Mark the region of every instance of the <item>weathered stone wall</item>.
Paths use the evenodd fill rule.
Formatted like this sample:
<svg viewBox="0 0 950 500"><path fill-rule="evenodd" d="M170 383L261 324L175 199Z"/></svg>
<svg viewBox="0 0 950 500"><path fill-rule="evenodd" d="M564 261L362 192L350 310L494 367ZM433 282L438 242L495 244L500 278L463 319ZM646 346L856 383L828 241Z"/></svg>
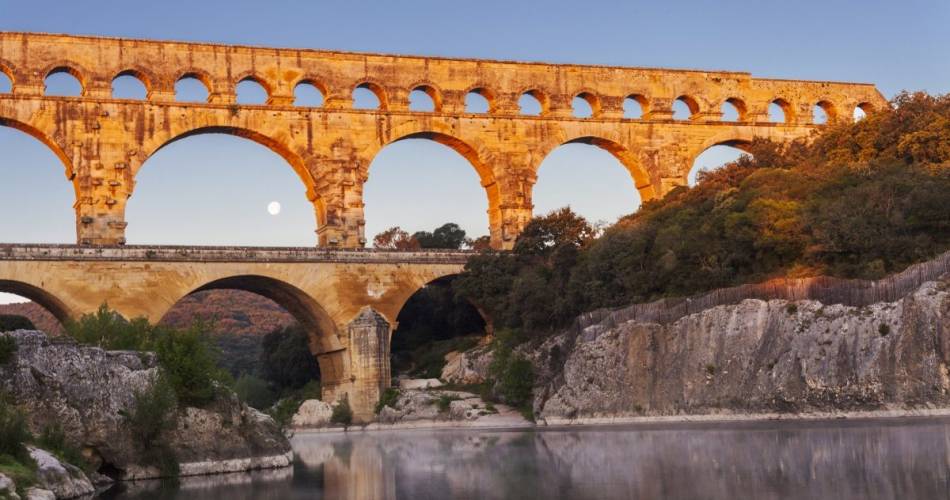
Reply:
<svg viewBox="0 0 950 500"><path fill-rule="evenodd" d="M540 369L541 377L536 392L535 410L549 422L589 418L674 415L683 414L868 410L943 407L950 405L950 281L946 278L928 282L901 300L860 307L824 304L814 301L746 300L737 305L717 306L667 324L631 321L615 324L609 321L559 335L528 351Z"/></svg>
<svg viewBox="0 0 950 500"><path fill-rule="evenodd" d="M319 243L326 246L358 247L364 245L363 190L373 158L386 145L405 138L425 138L442 143L463 155L477 171L488 200L488 224L494 246L508 249L532 213L532 190L541 162L554 148L569 142L591 143L612 153L629 171L642 199L649 200L685 183L694 158L713 144L741 146L758 137L784 141L808 136L819 127L812 122L812 106L822 105L833 120L849 118L854 107L881 108L887 102L871 84L753 78L749 73L546 64L287 49L24 33L0 33L0 70L12 80L13 94L0 95L0 125L16 127L38 138L58 155L76 189L77 237L79 243L124 244L126 202L134 192L136 175L150 156L173 140L200 133L227 133L251 139L279 153L298 174L314 207ZM56 71L74 74L84 88L80 97L46 97L43 80ZM186 75L200 79L209 89L208 103L175 103L174 84ZM145 101L114 99L111 88L114 77L131 74L141 80L149 92ZM266 105L237 105L236 84L249 79L260 83L269 94ZM315 84L326 97L321 108L294 107L294 90L299 83ZM353 110L352 90L364 86L375 92L382 106L376 110ZM432 112L409 111L409 93L416 88L430 94L436 107ZM521 116L517 100L527 92L538 98L542 108L540 116ZM488 113L468 113L463 102L471 91L489 100ZM571 103L576 96L587 100L594 112L590 118L574 118ZM638 101L644 112L642 119L623 119L625 98ZM672 105L680 97L692 109L689 121L673 120ZM767 108L773 101L785 109L786 123L769 123ZM725 101L736 105L739 121L722 122L720 108Z"/></svg>

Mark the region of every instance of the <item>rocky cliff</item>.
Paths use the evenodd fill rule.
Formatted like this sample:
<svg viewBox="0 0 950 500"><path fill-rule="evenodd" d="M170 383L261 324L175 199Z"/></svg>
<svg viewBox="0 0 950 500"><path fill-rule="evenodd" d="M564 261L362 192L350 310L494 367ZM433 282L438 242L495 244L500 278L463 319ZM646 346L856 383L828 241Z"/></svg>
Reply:
<svg viewBox="0 0 950 500"><path fill-rule="evenodd" d="M521 347L538 371L534 405L536 415L548 423L590 418L730 413L788 413L818 411L873 410L950 407L950 279L946 276L938 281L928 282L901 300L858 307L823 304L815 301L747 300L735 305L714 307L668 324L629 322L616 324L606 321L584 328L570 329L534 347Z"/></svg>
<svg viewBox="0 0 950 500"><path fill-rule="evenodd" d="M50 337L34 330L3 333L16 339L17 350L12 360L0 366L0 386L26 414L32 431L37 434L49 425L59 425L99 470L121 479L154 477L161 472L144 458L125 416L132 406L136 393L143 392L155 381L158 371L155 357L148 353L109 351L94 347L81 346L68 339ZM174 451L183 475L214 473L289 465L292 457L289 443L270 418L243 404L231 392L222 390L222 395L205 408L177 408L174 413L175 425L160 437Z"/></svg>

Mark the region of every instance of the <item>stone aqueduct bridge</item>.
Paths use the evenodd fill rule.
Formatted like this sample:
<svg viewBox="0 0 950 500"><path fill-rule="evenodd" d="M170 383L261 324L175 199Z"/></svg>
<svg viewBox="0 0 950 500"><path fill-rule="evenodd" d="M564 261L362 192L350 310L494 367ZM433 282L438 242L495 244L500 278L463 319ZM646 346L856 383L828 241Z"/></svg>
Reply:
<svg viewBox="0 0 950 500"><path fill-rule="evenodd" d="M398 252L296 248L172 247L39 245L0 244L0 291L18 294L42 305L61 321L95 311L104 302L127 318L142 317L158 323L179 300L194 292L216 289L239 289L266 296L290 312L310 333L310 346L319 362L325 400L333 400L346 392L357 416L369 418L382 390L390 385L389 344L398 314L411 295L428 283L459 272L470 254L463 252Z"/></svg>
<svg viewBox="0 0 950 500"><path fill-rule="evenodd" d="M643 201L654 198L685 182L695 157L711 145L726 144L740 147L759 137L782 141L810 136L819 126L811 122L813 105L821 106L832 120L848 118L855 107L883 107L887 103L873 85L753 78L747 73L567 65L384 55L23 33L0 33L0 69L12 82L12 94L0 94L0 125L14 127L39 139L59 156L76 191L77 246L0 245L0 289L38 301L62 320L95 311L104 301L126 317L142 316L157 322L180 298L197 291L222 288L247 290L269 297L293 314L310 332L311 348L319 360L326 400L347 393L358 417L369 418L382 389L389 385L389 342L399 309L423 285L461 270L466 253L398 253L352 250L365 244L362 191L374 156L389 143L410 138L432 139L461 153L477 171L488 200L488 218L493 247L509 248L532 214L532 190L540 164L547 154L564 143L589 143L609 151L627 168ZM320 248L139 247L125 245L125 204L134 193L136 174L156 151L178 139L202 133L228 133L253 140L279 153L297 173L314 208ZM83 89L79 97L45 96L45 77L63 71L77 77ZM175 83L186 76L200 79L210 92L207 103L175 102ZM138 78L147 88L146 100L113 99L112 80L125 74ZM259 83L269 95L263 105L236 104L236 85L248 79ZM294 91L302 82L316 86L324 95L323 107L294 107ZM369 88L381 102L378 110L353 110L352 91L357 88ZM408 101L412 90L426 91L435 105L432 112L410 111ZM540 116L521 116L517 100L528 93L541 103ZM486 113L467 112L464 99L472 92L483 96L490 105ZM571 105L576 96L587 100L594 115L575 119ZM635 99L644 110L641 119L624 119L624 100ZM689 120L673 120L674 101L683 100L692 111ZM775 102L785 111L785 123L769 123L767 108ZM739 111L738 121L723 121L720 110L727 101Z"/></svg>
<svg viewBox="0 0 950 500"><path fill-rule="evenodd" d="M75 187L78 244L124 244L126 202L134 193L136 175L150 156L176 139L203 133L228 133L254 140L281 155L298 174L314 207L318 238L321 246L360 247L365 243L362 193L373 157L387 144L409 138L426 138L447 145L465 157L477 171L488 198L488 219L493 246L508 249L532 213L532 191L542 159L557 146L573 142L594 144L612 153L629 171L642 200L654 198L685 182L694 158L711 145L726 144L740 147L758 136L783 141L807 136L819 126L812 123L812 107L822 106L832 120L850 117L853 109L886 106L886 101L872 85L754 78L749 73L568 65L385 55L25 33L0 33L0 70L12 80L12 94L0 95L0 125L16 127L41 140L58 155ZM56 72L67 72L77 77L83 89L80 97L44 96L44 78ZM175 103L175 82L184 77L198 77L209 90L208 103ZM146 100L114 99L110 85L119 75L135 75L147 88ZM236 105L236 85L246 79L260 83L268 93L266 105ZM294 89L303 82L317 86L326 98L320 108L294 107ZM352 90L363 87L373 91L381 102L378 110L353 110ZM417 89L428 93L436 108L431 112L410 112L408 94ZM541 116L521 116L517 100L526 93L540 100ZM466 112L465 97L472 92L486 97L490 110L481 114ZM623 119L623 103L628 97L637 100L645 111L641 119ZM593 111L591 118L574 118L571 107L574 97L586 99ZM692 115L687 121L673 120L672 105L678 98L687 103ZM786 123L769 123L767 109L772 102L784 107ZM731 102L739 112L738 122L723 122L720 111L722 103Z"/></svg>

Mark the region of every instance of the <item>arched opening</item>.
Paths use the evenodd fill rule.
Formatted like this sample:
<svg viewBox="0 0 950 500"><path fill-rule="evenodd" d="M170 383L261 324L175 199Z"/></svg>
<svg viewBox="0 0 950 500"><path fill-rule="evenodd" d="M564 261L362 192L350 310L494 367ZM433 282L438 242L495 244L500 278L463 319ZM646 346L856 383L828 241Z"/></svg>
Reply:
<svg viewBox="0 0 950 500"><path fill-rule="evenodd" d="M294 105L300 107L322 107L325 101L326 91L311 81L306 80L297 84L294 89L294 97L295 95Z"/></svg>
<svg viewBox="0 0 950 500"><path fill-rule="evenodd" d="M203 322L220 350L219 365L234 377L236 393L250 405L262 409L269 407L280 398L306 391L306 398L320 397L320 382L338 383L342 376L342 364L332 360L320 363L320 358L340 349L333 322L321 306L300 289L281 280L259 275L243 275L218 279L196 289L181 299L163 315L160 324L184 329L196 322Z"/></svg>
<svg viewBox="0 0 950 500"><path fill-rule="evenodd" d="M196 130L170 141L149 157L136 174L135 190L126 207L127 238L130 243L147 244L244 245L251 246L313 246L316 240L314 229L315 209L307 190L312 184L308 171L293 155L268 138L243 130L220 127Z"/></svg>
<svg viewBox="0 0 950 500"><path fill-rule="evenodd" d="M410 235L420 232L432 232L448 223L457 224L465 233L465 237L473 240L489 234L490 217L492 202L497 203L494 183L490 181L491 171L481 164L476 151L461 141L443 134L425 133L410 135L387 145L375 157L369 167L368 179L363 188L365 235L368 246L373 246L375 237L396 226Z"/></svg>
<svg viewBox="0 0 950 500"><path fill-rule="evenodd" d="M865 102L857 104L852 112L852 117L855 122L859 121L863 119L870 113L873 111L873 107L870 103Z"/></svg>
<svg viewBox="0 0 950 500"><path fill-rule="evenodd" d="M575 96L572 102L573 116L577 118L590 118L599 115L600 111L600 105L598 97L591 93L584 92Z"/></svg>
<svg viewBox="0 0 950 500"><path fill-rule="evenodd" d="M451 383L472 383L471 380L458 379L445 372L447 355L454 352L462 352L479 345L490 331L490 327L476 307L455 293L452 287L453 275L431 281L413 294L404 304L397 317L398 326L392 334L391 344L391 366L393 378L439 378Z"/></svg>
<svg viewBox="0 0 950 500"><path fill-rule="evenodd" d="M468 92L465 97L465 109L466 113L481 114L489 113L492 110L493 94L485 88L475 88Z"/></svg>
<svg viewBox="0 0 950 500"><path fill-rule="evenodd" d="M783 99L779 98L772 101L768 106L769 121L773 123L788 123L792 116L790 103Z"/></svg>
<svg viewBox="0 0 950 500"><path fill-rule="evenodd" d="M187 73L178 80L175 85L175 99L179 102L208 102L210 97L210 86L206 77L196 73Z"/></svg>
<svg viewBox="0 0 950 500"><path fill-rule="evenodd" d="M7 93L12 93L13 89L13 79L8 71L4 67L0 66L0 94Z"/></svg>
<svg viewBox="0 0 950 500"><path fill-rule="evenodd" d="M636 93L625 98L623 104L624 118L629 119L642 119L648 111L648 100L643 96Z"/></svg>
<svg viewBox="0 0 950 500"><path fill-rule="evenodd" d="M746 113L746 105L741 99L735 98L730 98L722 103L721 110L722 116L721 120L727 122L740 122L745 121Z"/></svg>
<svg viewBox="0 0 950 500"><path fill-rule="evenodd" d="M538 90L530 90L523 93L520 97L518 102L521 115L528 116L539 116L544 114L547 110L547 105L546 96Z"/></svg>
<svg viewBox="0 0 950 500"><path fill-rule="evenodd" d="M76 202L76 187L69 179L69 171L64 154L44 140L39 132L21 124L0 119L0 200L0 213L8 215L0 217L0 243L20 242L25 243L76 243L76 216L74 206Z"/></svg>
<svg viewBox="0 0 950 500"><path fill-rule="evenodd" d="M45 89L44 94L50 96L80 97L84 91L81 75L74 69L67 67L60 67L52 70L48 73L45 79Z"/></svg>
<svg viewBox="0 0 950 500"><path fill-rule="evenodd" d="M735 162L744 156L749 156L742 148L748 144L743 141L727 141L716 144L706 149L696 157L688 176L688 183L691 187L695 185L703 172L709 172L718 169L727 164Z"/></svg>
<svg viewBox="0 0 950 500"><path fill-rule="evenodd" d="M424 85L415 87L410 93L409 98L409 110L419 112L437 112L441 110L441 100L440 95L434 87Z"/></svg>
<svg viewBox="0 0 950 500"><path fill-rule="evenodd" d="M148 93L148 89L144 81L138 73L131 71L126 71L119 74L113 79L112 86L112 97L118 99L143 100L147 99Z"/></svg>
<svg viewBox="0 0 950 500"><path fill-rule="evenodd" d="M700 111L698 103L695 99L689 96L683 95L676 99L673 104L673 120L687 120L692 118Z"/></svg>
<svg viewBox="0 0 950 500"><path fill-rule="evenodd" d="M643 200L653 197L647 174L636 167L631 156L617 144L590 137L575 140L557 147L545 157L537 172L537 181L532 192L535 215L544 214L566 206L592 223L612 224L621 217L636 211Z"/></svg>
<svg viewBox="0 0 950 500"><path fill-rule="evenodd" d="M236 87L236 103L244 105L265 105L270 97L268 91L262 83L253 77L247 77L240 81Z"/></svg>
<svg viewBox="0 0 950 500"><path fill-rule="evenodd" d="M353 105L354 109L381 110L386 110L387 104L385 93L381 86L371 82L364 82L355 87L353 93Z"/></svg>
<svg viewBox="0 0 950 500"><path fill-rule="evenodd" d="M826 124L836 119L836 115L834 107L829 101L820 101L814 105L812 111L812 120L814 124Z"/></svg>
<svg viewBox="0 0 950 500"><path fill-rule="evenodd" d="M63 326L70 318L69 310L62 301L44 290L35 286L20 281L0 279L0 331L6 331L14 329L36 329L55 336L63 333Z"/></svg>

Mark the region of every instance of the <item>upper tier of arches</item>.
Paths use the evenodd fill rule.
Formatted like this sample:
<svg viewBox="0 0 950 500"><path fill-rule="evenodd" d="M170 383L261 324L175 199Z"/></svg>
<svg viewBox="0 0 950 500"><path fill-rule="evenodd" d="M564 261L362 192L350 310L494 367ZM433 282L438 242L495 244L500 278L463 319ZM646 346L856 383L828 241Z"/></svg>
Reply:
<svg viewBox="0 0 950 500"><path fill-rule="evenodd" d="M566 65L392 56L258 48L45 35L0 33L0 48L19 38L38 39L32 46L1 52L11 54L10 59L0 59L0 72L11 80L14 94L44 95L43 80L51 74L64 73L74 76L82 89L79 98L114 98L110 84L118 77L136 78L147 91L144 100L152 102L175 102L175 84L184 79L196 79L207 89L206 101L211 104L321 108L337 110L354 110L354 90L369 89L379 101L375 107L358 107L367 112L408 112L424 114L479 114L493 116L522 116L519 100L528 94L539 103L538 118L573 120L623 120L672 121L676 101L688 105L688 121L770 124L769 106L779 102L784 112L784 123L799 125L823 125L813 119L812 107L820 105L831 121L852 117L854 108L866 111L885 105L882 96L871 85L752 78L746 73ZM238 100L237 86L253 81L267 97L250 102ZM321 96L301 104L294 93L303 85L315 90ZM642 112L633 116L625 111L625 101L633 98ZM467 104L472 94L487 102L475 112ZM739 113L723 119L723 104L734 106ZM420 107L413 94L426 96L428 103ZM49 48L43 45L51 37L57 43Z"/></svg>

